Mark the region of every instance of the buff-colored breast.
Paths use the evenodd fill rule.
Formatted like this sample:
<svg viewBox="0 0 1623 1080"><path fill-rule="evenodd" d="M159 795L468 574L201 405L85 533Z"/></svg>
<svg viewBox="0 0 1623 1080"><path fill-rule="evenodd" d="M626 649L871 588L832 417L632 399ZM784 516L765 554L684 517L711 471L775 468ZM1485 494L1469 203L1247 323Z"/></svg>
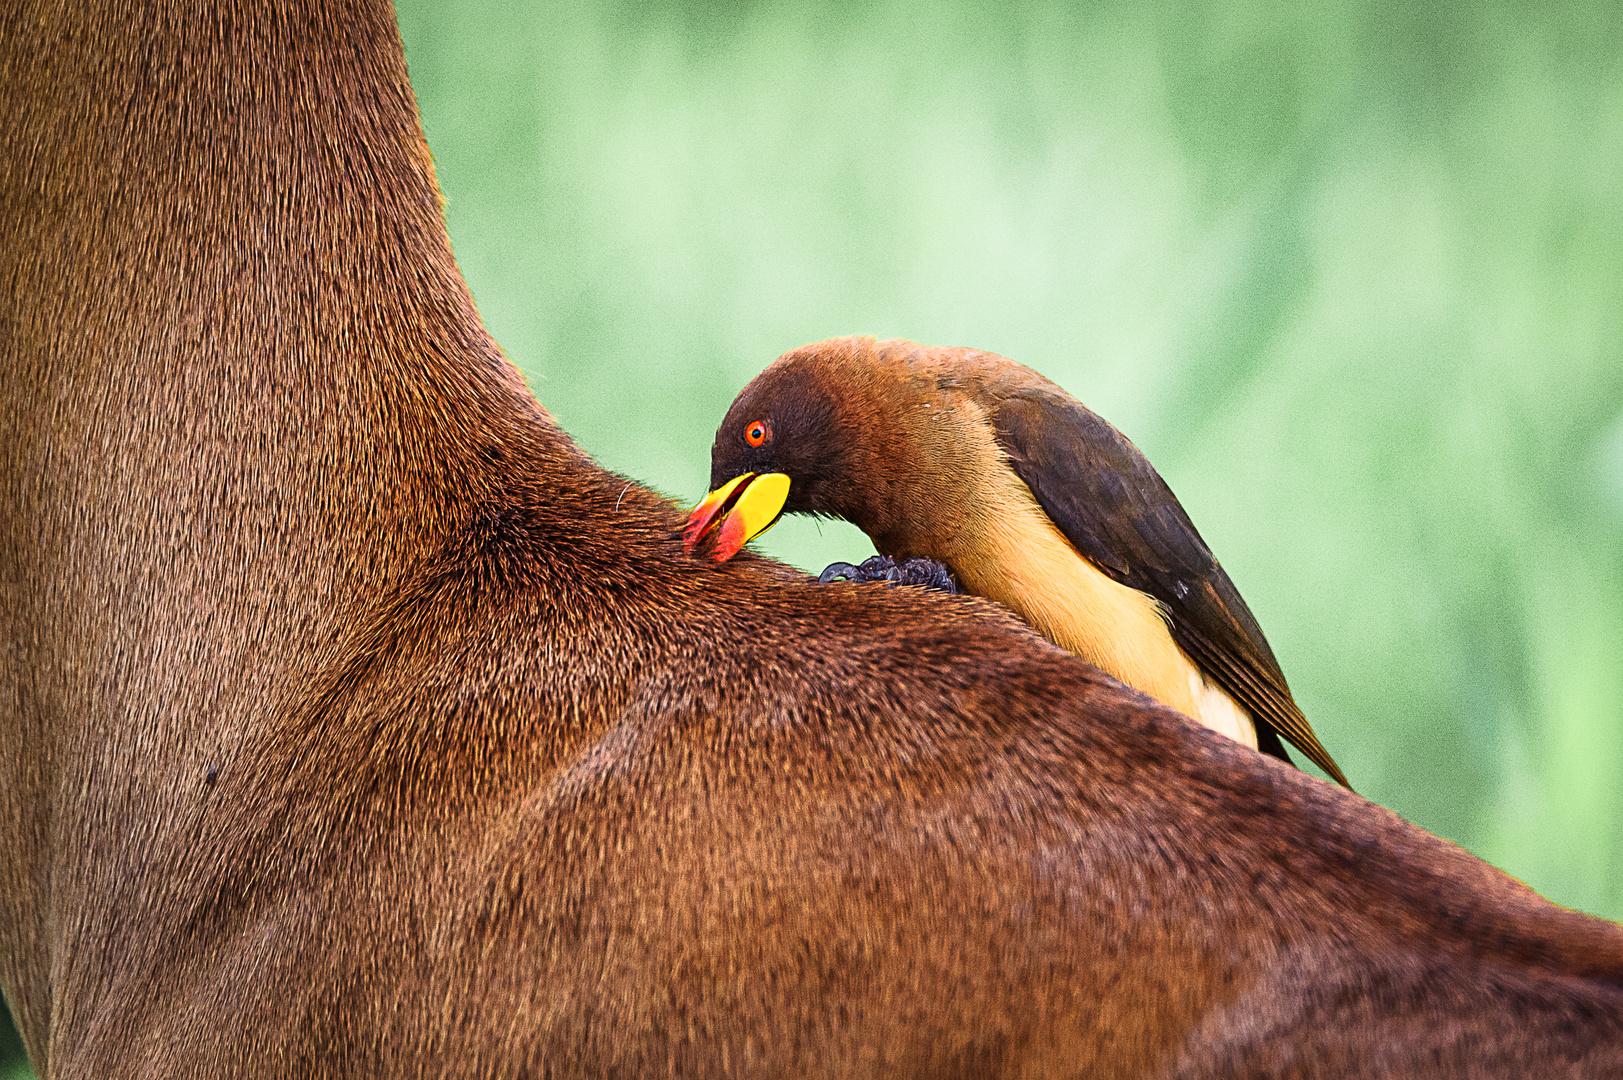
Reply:
<svg viewBox="0 0 1623 1080"><path fill-rule="evenodd" d="M979 443L974 452L989 459L975 474L987 479L971 500L977 510L974 525L956 536L935 539L942 550L936 556L952 565L967 590L1008 606L1050 640L1132 686L1213 729L1256 749L1256 726L1250 714L1204 674L1174 641L1156 599L1113 580L1078 553L1007 463L985 424L970 422L959 431Z"/></svg>

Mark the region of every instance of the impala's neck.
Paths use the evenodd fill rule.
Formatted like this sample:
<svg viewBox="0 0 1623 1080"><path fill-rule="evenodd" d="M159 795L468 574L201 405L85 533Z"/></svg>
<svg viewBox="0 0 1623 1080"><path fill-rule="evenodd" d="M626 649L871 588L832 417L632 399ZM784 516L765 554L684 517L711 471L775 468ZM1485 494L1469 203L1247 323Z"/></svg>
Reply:
<svg viewBox="0 0 1623 1080"><path fill-rule="evenodd" d="M180 779L230 762L235 746L276 710L290 676L317 663L369 591L400 576L491 496L502 446L526 445L531 466L573 454L484 333L451 256L392 13L386 1L324 4L271 1L215 6L21 4L0 17L0 603L0 935L0 980L16 1002L45 1001L42 934L64 845L96 835L62 792L101 792L99 812L158 822Z"/></svg>
<svg viewBox="0 0 1623 1080"><path fill-rule="evenodd" d="M5 32L10 66L2 100L1 251L8 291L0 359L6 411L0 449L4 464L8 608L71 638L81 662L108 640L156 649L176 627L223 636L262 633L264 613L302 612L301 637L342 615L343 594L390 578L483 498L481 453L518 424L555 438L481 327L448 248L431 168L388 4L363 2L326 13L279 2L154 14L137 4L129 25L56 8L22 15ZM95 664L130 665L127 657L98 656Z"/></svg>

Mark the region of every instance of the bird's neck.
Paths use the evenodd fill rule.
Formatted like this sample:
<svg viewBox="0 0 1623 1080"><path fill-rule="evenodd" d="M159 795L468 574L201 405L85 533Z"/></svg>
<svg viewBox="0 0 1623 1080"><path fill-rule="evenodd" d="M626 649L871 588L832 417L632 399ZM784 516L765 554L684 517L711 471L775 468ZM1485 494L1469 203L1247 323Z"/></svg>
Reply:
<svg viewBox="0 0 1623 1080"><path fill-rule="evenodd" d="M988 526L985 507L992 493L986 490L986 476L991 475L1003 456L991 437L984 410L969 397L940 390L934 380L895 383L887 406L873 410L884 422L869 426L874 435L873 462L858 470L868 479L852 521L868 534L879 552L895 557L929 557L952 565L961 554L970 551Z"/></svg>

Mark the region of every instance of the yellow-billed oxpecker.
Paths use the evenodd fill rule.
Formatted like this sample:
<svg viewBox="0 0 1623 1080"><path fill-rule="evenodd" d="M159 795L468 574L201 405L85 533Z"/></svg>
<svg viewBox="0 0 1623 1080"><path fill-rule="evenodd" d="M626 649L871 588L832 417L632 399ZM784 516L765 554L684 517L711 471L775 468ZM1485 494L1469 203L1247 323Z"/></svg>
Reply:
<svg viewBox="0 0 1623 1080"><path fill-rule="evenodd" d="M1348 783L1299 710L1260 627L1168 486L1127 438L1051 381L999 355L962 348L931 348L904 341L852 337L806 345L777 359L737 396L718 431L712 453L712 493L692 511L684 539L689 552L721 563L787 512L839 517L854 523L889 557L935 559L947 565L965 591L1001 602L1057 644L1138 689L1241 742L1287 760L1282 735L1341 784Z"/></svg>

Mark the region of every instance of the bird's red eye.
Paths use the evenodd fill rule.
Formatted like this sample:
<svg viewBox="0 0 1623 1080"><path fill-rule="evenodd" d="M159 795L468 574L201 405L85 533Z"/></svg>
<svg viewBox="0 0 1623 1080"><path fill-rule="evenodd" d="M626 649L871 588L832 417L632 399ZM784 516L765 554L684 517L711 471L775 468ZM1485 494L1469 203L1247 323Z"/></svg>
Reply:
<svg viewBox="0 0 1623 1080"><path fill-rule="evenodd" d="M744 433L745 441L752 447L759 447L771 439L771 427L765 420L756 420L747 425Z"/></svg>

